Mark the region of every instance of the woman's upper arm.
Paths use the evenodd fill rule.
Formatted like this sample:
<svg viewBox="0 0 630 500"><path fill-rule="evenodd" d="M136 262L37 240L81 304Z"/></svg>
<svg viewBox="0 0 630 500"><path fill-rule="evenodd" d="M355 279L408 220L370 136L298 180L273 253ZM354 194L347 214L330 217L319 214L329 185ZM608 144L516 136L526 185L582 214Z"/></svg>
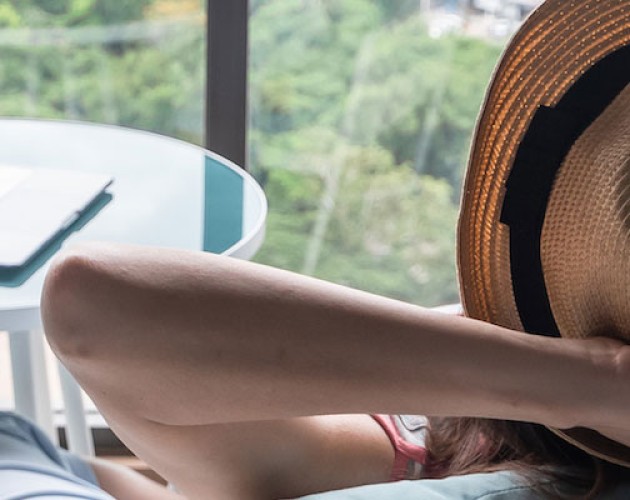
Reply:
<svg viewBox="0 0 630 500"><path fill-rule="evenodd" d="M136 454L172 483L188 498L212 498L250 500L298 497L312 493L387 481L391 473L394 455L393 446L384 431L369 415L314 416L272 421L260 421L192 426L172 426L121 415L119 419L109 413L108 420L112 427Z"/></svg>
<svg viewBox="0 0 630 500"><path fill-rule="evenodd" d="M101 459L91 457L87 457L83 459L87 461L92 468L101 488L118 500L170 500L183 499L182 496L169 490L165 487L149 479L137 472L126 467Z"/></svg>
<svg viewBox="0 0 630 500"><path fill-rule="evenodd" d="M354 486L389 481L394 460L394 452L391 442L381 427L368 415L330 415L299 418L269 423L268 431L274 435L276 444L264 460L264 454L258 457L262 475L268 483L265 489L271 493L271 498L291 498L311 493L344 488Z"/></svg>

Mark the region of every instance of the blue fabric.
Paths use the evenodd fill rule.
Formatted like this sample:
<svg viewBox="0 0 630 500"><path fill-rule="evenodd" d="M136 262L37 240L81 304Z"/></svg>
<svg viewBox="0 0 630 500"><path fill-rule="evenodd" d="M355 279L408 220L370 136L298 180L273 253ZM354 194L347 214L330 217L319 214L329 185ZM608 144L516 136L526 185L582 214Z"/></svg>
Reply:
<svg viewBox="0 0 630 500"><path fill-rule="evenodd" d="M405 481L352 488L302 497L301 500L540 500L549 498L539 493L515 473L507 471L455 476L444 479ZM597 497L601 500L626 500L630 498L630 484L625 483ZM557 484L555 488L564 494L571 493L579 495L579 491L571 490L565 485Z"/></svg>
<svg viewBox="0 0 630 500"><path fill-rule="evenodd" d="M501 471L492 473L455 476L439 480L416 480L366 486L307 496L302 500L404 500L411 499L434 500L535 500L543 498L526 485L513 473Z"/></svg>
<svg viewBox="0 0 630 500"><path fill-rule="evenodd" d="M80 458L56 447L41 430L25 419L11 412L0 412L0 500L17 500L30 498L57 499L113 500L100 489L91 467Z"/></svg>

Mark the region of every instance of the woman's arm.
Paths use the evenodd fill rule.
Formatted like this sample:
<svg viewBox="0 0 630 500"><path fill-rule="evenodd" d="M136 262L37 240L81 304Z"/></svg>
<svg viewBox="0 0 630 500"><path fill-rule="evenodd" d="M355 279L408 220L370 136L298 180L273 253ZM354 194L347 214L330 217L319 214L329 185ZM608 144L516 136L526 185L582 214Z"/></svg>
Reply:
<svg viewBox="0 0 630 500"><path fill-rule="evenodd" d="M125 420L152 422L173 427L278 419L333 413L421 413L433 415L461 415L526 420L558 427L595 423L605 407L620 421L627 421L627 401L619 397L613 402L610 394L626 394L617 373L618 343L569 341L526 335L465 318L450 317L421 308L279 270L204 253L122 246L93 245L76 248L60 256L52 265L45 285L42 310L46 333L56 353L85 388L125 440L143 441L125 430Z"/></svg>
<svg viewBox="0 0 630 500"><path fill-rule="evenodd" d="M104 460L92 457L83 457L92 468L102 489L118 500L182 500L184 497L149 479L137 472L126 467Z"/></svg>
<svg viewBox="0 0 630 500"><path fill-rule="evenodd" d="M126 411L167 424L200 424L269 419L331 413L415 413L476 416L529 420L562 427L576 424L576 414L584 414L601 395L603 372L592 364L592 355L580 343L515 333L504 328L464 318L441 315L422 308L280 270L205 253L135 247L94 245L78 248L58 258L50 269L41 304L46 333L53 348L88 390L93 387L97 400L106 393L123 401ZM601 350L602 364L610 352ZM118 370L110 370L114 360Z"/></svg>
<svg viewBox="0 0 630 500"><path fill-rule="evenodd" d="M364 415L341 415L306 417L280 420L187 426L162 424L127 415L117 410L115 404L102 408L112 428L129 447L155 470L168 479L189 499L262 500L294 498L313 493L387 481L391 474L393 462L393 448L384 431L371 417ZM123 496L121 489L115 498L137 498L133 496ZM134 486L130 479L123 487L128 488ZM102 484L103 488L113 494L111 489ZM138 483L135 488L139 489L143 486Z"/></svg>

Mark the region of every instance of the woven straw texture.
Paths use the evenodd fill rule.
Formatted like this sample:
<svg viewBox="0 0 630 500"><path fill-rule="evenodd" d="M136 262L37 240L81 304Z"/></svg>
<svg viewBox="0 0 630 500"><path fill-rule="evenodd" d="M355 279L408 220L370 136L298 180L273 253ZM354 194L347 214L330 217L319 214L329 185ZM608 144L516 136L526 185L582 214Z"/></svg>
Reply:
<svg viewBox="0 0 630 500"><path fill-rule="evenodd" d="M541 251L545 280L555 320L563 336L582 338L595 335L615 336L630 342L630 315L628 309L630 302L630 222L627 217L630 213L630 86L628 86L578 140L567 156L558 174L550 197L541 239Z"/></svg>
<svg viewBox="0 0 630 500"><path fill-rule="evenodd" d="M464 187L458 232L458 264L462 302L468 316L517 330L524 330L516 307L511 282L508 228L499 222L505 186L518 147L538 105L554 106L577 79L601 58L630 43L630 0L598 0L582 1L548 0L529 17L509 44L496 70L477 124ZM630 89L624 91L575 143L560 169L550 199L541 241L543 271L554 316L562 336L584 337L601 334L623 336L630 342L630 315L627 311L630 300L630 164L628 152L630 132ZM630 450L591 431L578 430L562 436L593 454L614 462L630 466Z"/></svg>
<svg viewBox="0 0 630 500"><path fill-rule="evenodd" d="M546 286L555 320L563 337L582 338L598 335L614 336L626 342L630 341L630 315L628 309L630 302L630 189L630 84L575 143L558 172L549 201L541 239L541 254ZM575 445L601 458L630 467L630 449L587 429L553 431Z"/></svg>

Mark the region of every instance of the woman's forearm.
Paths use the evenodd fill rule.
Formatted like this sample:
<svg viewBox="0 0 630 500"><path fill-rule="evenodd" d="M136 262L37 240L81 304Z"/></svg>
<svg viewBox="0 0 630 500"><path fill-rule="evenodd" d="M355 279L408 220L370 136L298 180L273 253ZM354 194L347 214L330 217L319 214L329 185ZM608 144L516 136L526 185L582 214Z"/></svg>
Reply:
<svg viewBox="0 0 630 500"><path fill-rule="evenodd" d="M534 421L561 427L576 424L585 397L597 400L602 374L597 365L609 363L605 349L597 361L580 343L529 336L465 318L448 317L425 309L275 269L203 253L116 246L88 246L65 253L53 264L47 280L42 307L46 332L54 349L96 401L114 394L128 410L149 419L172 424L191 424L279 418L328 413L409 413L480 416Z"/></svg>

